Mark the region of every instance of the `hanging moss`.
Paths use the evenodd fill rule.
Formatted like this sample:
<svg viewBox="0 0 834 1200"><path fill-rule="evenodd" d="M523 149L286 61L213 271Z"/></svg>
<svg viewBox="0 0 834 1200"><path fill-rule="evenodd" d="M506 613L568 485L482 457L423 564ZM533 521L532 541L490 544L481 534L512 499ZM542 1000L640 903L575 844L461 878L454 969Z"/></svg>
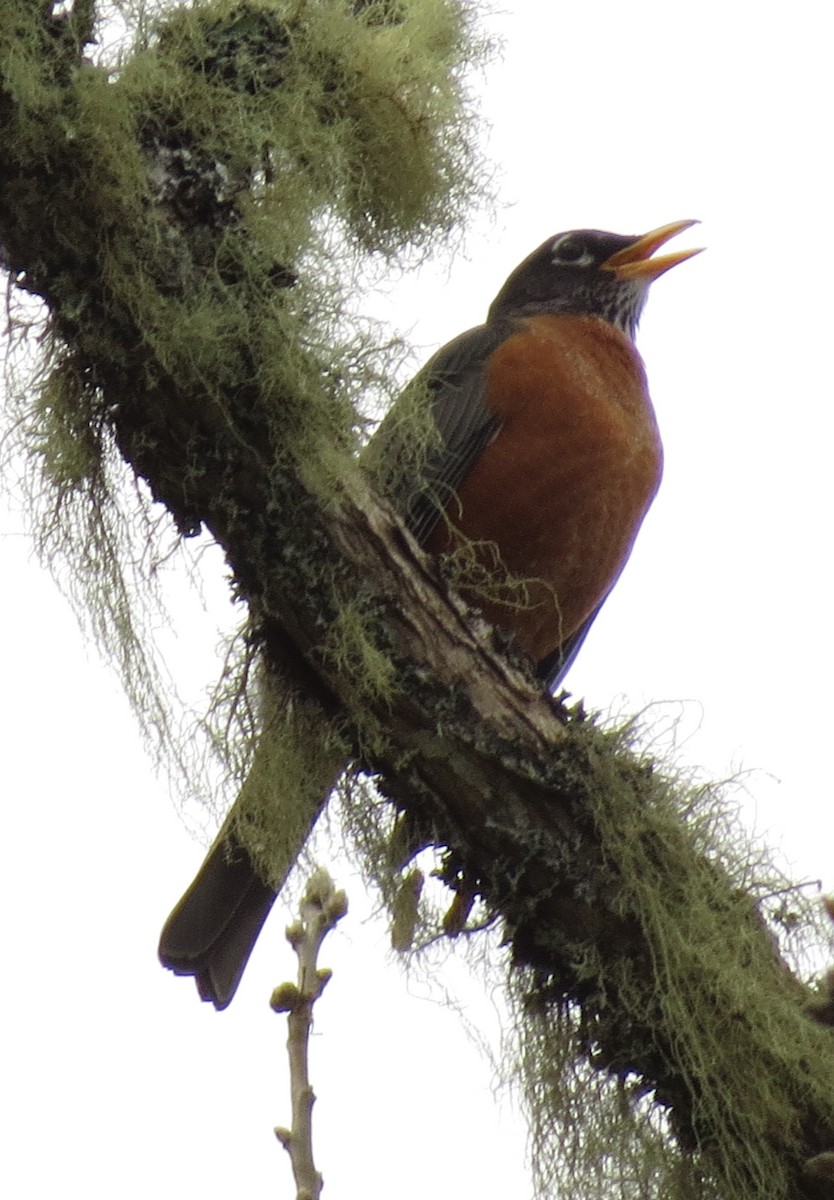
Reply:
<svg viewBox="0 0 834 1200"><path fill-rule="evenodd" d="M604 904L608 924L539 931L540 943L566 962L564 978L524 969L510 983L517 1002L520 1076L532 1118L532 1156L542 1193L559 1181L584 1200L616 1196L680 1200L768 1200L792 1196L797 1167L817 1137L834 1127L834 1106L829 1069L831 1034L807 1018L809 994L780 958L775 935L767 936L767 895L784 890L787 882L731 819L731 809L719 790L676 779L636 755L634 726L607 732L583 721L579 736L593 765L594 788L582 798L599 839L600 854L575 863L577 903ZM819 924L797 896L798 919L809 942L821 946ZM797 1122L801 1113L814 1113L815 1131Z"/></svg>
<svg viewBox="0 0 834 1200"><path fill-rule="evenodd" d="M565 797L573 818L553 845L547 814L520 834L509 861L472 861L465 830L457 844L428 857L423 848L438 843L438 832L410 810L396 817L359 783L342 789L342 817L366 874L376 881L391 918L397 948L420 954L449 931L449 911L480 891L489 907L477 906L467 922L469 955L477 955L477 930L501 917L504 943L513 951L508 985L511 1004L505 1071L523 1093L530 1120L530 1155L539 1196L568 1194L580 1200L775 1200L829 1195L804 1179L806 1158L830 1146L834 1115L830 1070L832 1030L810 1019L817 994L792 971L830 961L831 940L817 903L806 901L737 823L729 787L709 786L655 762L641 750L641 730L634 724L606 729L577 709L566 714L566 738L554 743L548 773L552 804ZM493 944L484 972L494 986L499 957ZM433 874L455 889L444 893L421 886ZM486 803L491 824L502 820L493 796ZM524 880L529 871L540 881L531 889Z"/></svg>
<svg viewBox="0 0 834 1200"><path fill-rule="evenodd" d="M463 74L485 49L473 36L466 6L449 0L384 0L359 5L333 0L219 0L182 6L170 3L120 6L125 28L114 51L92 4L76 4L69 17L23 0L10 0L0 10L0 41L8 50L0 71L1 235L7 261L21 287L46 299L51 311L40 375L18 406L17 425L32 468L29 491L43 517L39 540L107 654L115 659L153 743L175 758L180 729L165 702L162 674L152 666L152 609L142 616L147 589L131 586L143 563L168 556L172 534L151 504L161 499L184 537L197 535L206 510L214 514L211 531L219 540L258 511L288 506L281 472L300 472L321 503L338 493L365 428L359 408L366 388L385 374L387 351L372 353L368 332L345 317L344 297L365 254L407 255L450 234L479 184ZM362 605L332 579L332 610L321 614L329 652L381 686L391 672L363 626ZM289 505L282 552L315 558L316 548L299 542ZM152 483L153 494L126 490L120 455ZM252 553L275 557L253 519ZM176 469L161 466L172 437L180 442ZM272 494L262 495L247 482L272 475ZM248 594L241 564L233 564L239 593ZM259 614L253 615L246 644L257 643ZM105 43L92 56L94 28Z"/></svg>

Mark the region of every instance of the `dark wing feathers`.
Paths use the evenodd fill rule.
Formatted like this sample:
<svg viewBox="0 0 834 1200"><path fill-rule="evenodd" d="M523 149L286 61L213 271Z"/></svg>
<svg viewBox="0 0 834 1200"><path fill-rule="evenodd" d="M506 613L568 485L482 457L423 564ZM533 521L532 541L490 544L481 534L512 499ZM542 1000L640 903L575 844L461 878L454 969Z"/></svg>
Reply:
<svg viewBox="0 0 834 1200"><path fill-rule="evenodd" d="M555 694L557 688L572 665L590 629L609 593L607 593L579 628L574 631L560 647L537 664L537 675L545 681L548 692Z"/></svg>
<svg viewBox="0 0 834 1200"><path fill-rule="evenodd" d="M422 394L431 416L431 438L415 446L414 426L402 418L401 401L394 405L373 437L365 455L381 490L403 514L409 529L419 542L427 540L442 512L485 447L497 433L501 422L486 406L484 364L506 335L504 327L486 324L462 334L436 353L405 390L410 402Z"/></svg>

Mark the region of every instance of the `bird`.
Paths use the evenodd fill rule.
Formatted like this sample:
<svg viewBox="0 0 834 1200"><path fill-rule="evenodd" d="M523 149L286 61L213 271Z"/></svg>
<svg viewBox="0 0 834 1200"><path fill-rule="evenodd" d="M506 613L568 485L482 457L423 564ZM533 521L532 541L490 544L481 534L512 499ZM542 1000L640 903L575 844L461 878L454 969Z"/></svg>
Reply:
<svg viewBox="0 0 834 1200"><path fill-rule="evenodd" d="M554 692L572 664L598 612L622 572L662 477L662 444L635 335L650 285L668 270L701 252L699 248L656 254L670 239L698 222L682 219L637 236L578 229L551 236L512 271L489 307L485 323L457 336L435 353L382 422L367 448L366 465L379 490L389 498L422 548L442 562L461 562L459 593L534 663L548 690ZM158 949L161 962L178 974L195 975L201 997L222 1010L231 1002L256 939L278 892L260 876L227 821L196 878L165 924ZM290 840L292 852L299 851L325 799L313 797ZM429 435L416 439L404 411L414 412L415 399Z"/></svg>

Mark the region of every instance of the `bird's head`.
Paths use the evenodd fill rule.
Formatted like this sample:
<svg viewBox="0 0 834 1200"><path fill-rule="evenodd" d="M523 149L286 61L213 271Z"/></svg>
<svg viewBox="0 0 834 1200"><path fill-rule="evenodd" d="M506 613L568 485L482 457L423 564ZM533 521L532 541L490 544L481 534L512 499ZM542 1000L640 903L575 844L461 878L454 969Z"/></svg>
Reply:
<svg viewBox="0 0 834 1200"><path fill-rule="evenodd" d="M682 220L665 225L639 237L614 234L595 230L570 231L551 237L521 263L510 275L490 308L488 320L553 313L600 317L612 323L632 339L651 283L670 268L699 253L700 249L682 250L655 257L654 252L677 234L697 223L692 220Z"/></svg>

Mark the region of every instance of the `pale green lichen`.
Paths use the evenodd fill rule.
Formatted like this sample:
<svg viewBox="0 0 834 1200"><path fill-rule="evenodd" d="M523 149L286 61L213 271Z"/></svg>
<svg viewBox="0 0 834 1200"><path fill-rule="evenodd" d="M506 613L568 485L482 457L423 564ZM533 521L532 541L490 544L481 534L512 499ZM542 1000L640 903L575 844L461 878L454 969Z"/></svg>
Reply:
<svg viewBox="0 0 834 1200"><path fill-rule="evenodd" d="M772 944L764 930L779 917L768 908L767 896L785 889L788 881L734 819L726 791L665 773L647 759L639 772L639 731L632 725L609 731L589 727L596 784L588 800L604 856L602 866L584 865L586 896L615 897L616 916L636 919L648 951L649 970L639 969L629 955L598 954L592 942L574 946L575 965L592 1000L588 1005L537 1000L534 975L514 972L510 989L515 999L518 1075L531 1117L531 1155L541 1195L557 1186L584 1200L770 1200L793 1195L791 1149L800 1157L807 1131L796 1127L797 1113L813 1112L821 1128L834 1128L834 1097L828 1072L831 1033L807 1018L800 982L778 963L775 931ZM654 1029L654 1047L640 1042L634 1058L651 1054L684 1086L693 1106L690 1116L666 1109L672 1098L630 1067L628 1029L640 1039ZM832 948L813 905L796 894L795 948L815 947L817 964ZM621 1064L606 1061L606 1019L616 1020ZM588 1022L598 1003L602 1023Z"/></svg>
<svg viewBox="0 0 834 1200"><path fill-rule="evenodd" d="M829 1071L831 1032L810 1020L805 1005L812 992L787 970L828 963L834 947L814 898L804 898L737 821L730 784L715 787L648 758L640 747L646 736L637 724L604 727L578 713L564 748L554 747L554 775L585 794L602 855L580 853L575 865L578 900L610 909L610 919L638 921L640 958L597 945L597 929L537 927L537 938L571 963L567 976L560 982L516 962L508 974L509 1013L501 1074L521 1095L529 1118L531 1162L538 1196L564 1195L589 1200L788 1200L808 1131L797 1128L797 1114L811 1112L820 1129L834 1128L834 1102ZM366 875L374 880L390 917L396 946L426 980L437 973L436 948L454 893L425 883L446 872L442 852L422 850L434 836L380 802L367 780L341 788L341 818ZM476 905L465 938L456 941L491 990L507 963L492 935L479 934L491 915ZM681 1091L673 1094L633 1065L648 1059ZM571 779L577 745L594 766ZM557 876L562 887L573 853L568 845ZM784 896L790 892L788 929L783 928ZM613 1043L623 1056L618 1063L608 1057ZM560 992L571 985L587 999ZM776 935L787 960L780 966ZM617 1023L613 1042L608 1022Z"/></svg>
<svg viewBox="0 0 834 1200"><path fill-rule="evenodd" d="M119 3L98 9L99 45L85 58L73 46L93 8L76 2L67 20L51 21L48 8L12 0L0 12L0 39L7 49L2 66L4 160L10 167L0 217L27 272L20 282L44 293L55 315L42 342L50 348L34 373L23 371L14 420L27 461L39 547L73 597L83 624L117 666L154 750L182 770L181 789L192 792L195 764L180 763L183 735L176 697L154 652L155 596L145 576L149 565L168 559L177 534L121 466L109 424L113 405L166 406L169 387L202 426L273 445L288 458L274 462L276 505L283 466L299 469L323 503L340 492L364 432L366 393L385 377L392 347L373 348L376 332L345 315L344 302L368 253L405 260L451 234L480 183L464 74L484 54L465 5L448 0L379 0L358 6L335 0L216 0L184 6L171 3ZM333 579L335 620L327 624L327 652L378 691L390 686L391 667L363 624L362 605ZM251 763L262 697L244 687L229 710L224 678L212 710L224 716L207 737L238 784ZM199 493L209 471L197 440L182 472L183 492ZM248 680L254 630L249 629L239 669Z"/></svg>

